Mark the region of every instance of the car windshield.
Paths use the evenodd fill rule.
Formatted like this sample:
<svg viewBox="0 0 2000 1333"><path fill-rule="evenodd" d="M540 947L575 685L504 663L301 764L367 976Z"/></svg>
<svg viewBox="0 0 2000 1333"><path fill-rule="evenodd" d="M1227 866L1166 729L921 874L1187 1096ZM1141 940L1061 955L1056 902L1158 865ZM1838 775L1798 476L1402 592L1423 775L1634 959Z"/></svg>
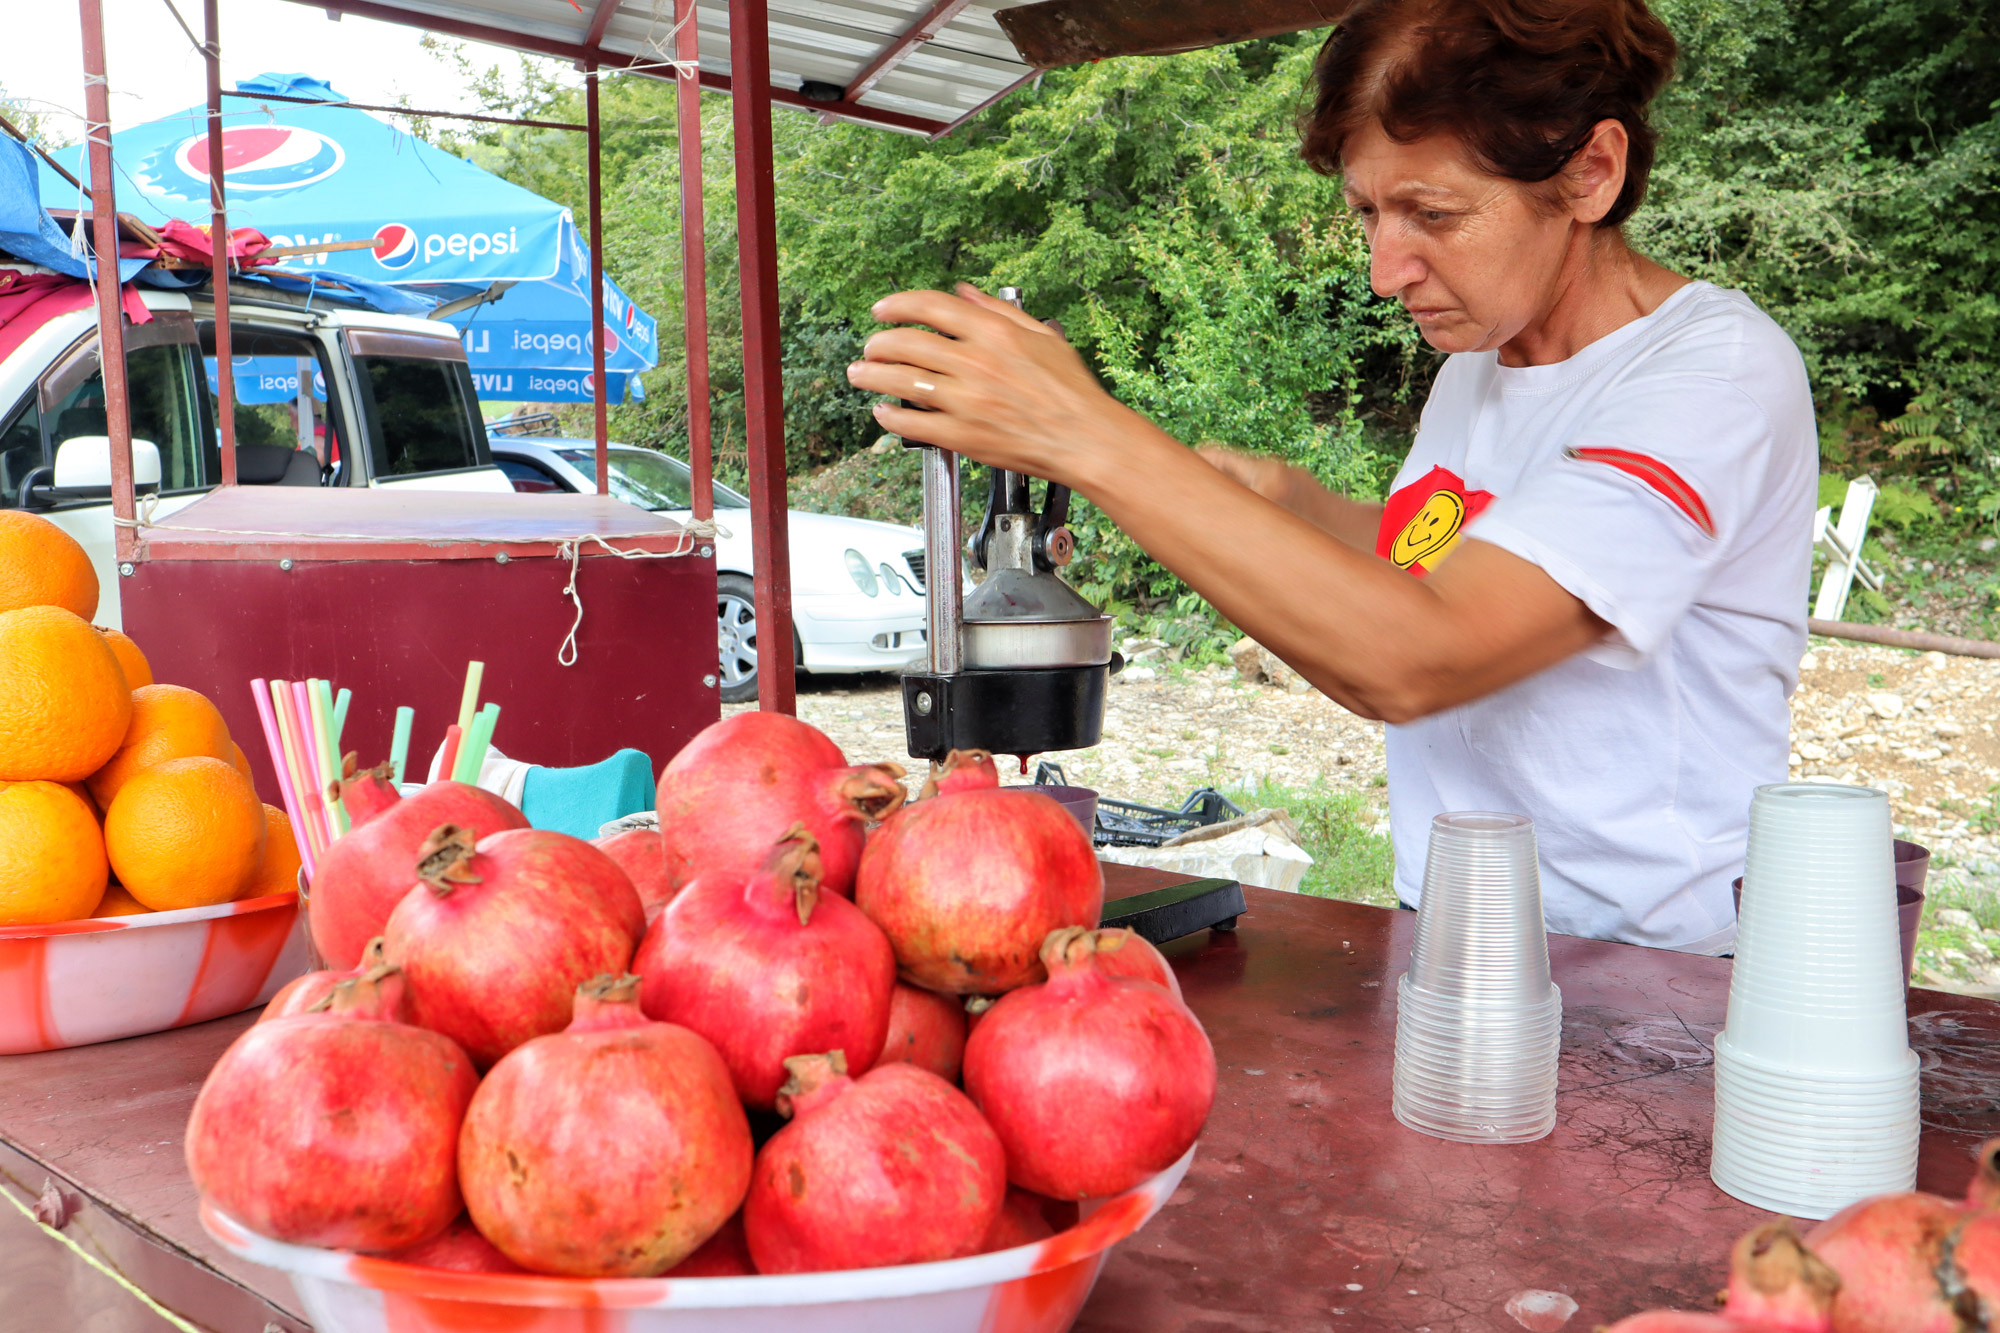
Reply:
<svg viewBox="0 0 2000 1333"><path fill-rule="evenodd" d="M667 455L649 450L619 449L611 452L609 491L614 498L647 510L678 510L691 508L692 480L689 465ZM559 455L594 485L596 481L595 455L592 450L561 450ZM716 509L749 509L748 499L717 481L713 484L713 504Z"/></svg>

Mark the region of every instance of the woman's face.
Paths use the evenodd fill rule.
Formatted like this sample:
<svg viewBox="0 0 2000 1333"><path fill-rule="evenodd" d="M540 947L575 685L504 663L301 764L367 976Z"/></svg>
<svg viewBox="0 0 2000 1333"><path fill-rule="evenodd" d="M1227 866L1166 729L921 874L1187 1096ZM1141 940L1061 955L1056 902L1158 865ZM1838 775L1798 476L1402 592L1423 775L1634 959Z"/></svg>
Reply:
<svg viewBox="0 0 2000 1333"><path fill-rule="evenodd" d="M1341 154L1346 198L1361 219L1371 255L1371 285L1377 294L1396 297L1413 316L1425 341L1442 352L1457 353L1498 349L1548 313L1560 292L1565 263L1579 219L1575 207L1552 207L1522 183L1488 174L1471 162L1456 139L1435 135L1408 144L1396 143L1374 124L1348 138Z"/></svg>

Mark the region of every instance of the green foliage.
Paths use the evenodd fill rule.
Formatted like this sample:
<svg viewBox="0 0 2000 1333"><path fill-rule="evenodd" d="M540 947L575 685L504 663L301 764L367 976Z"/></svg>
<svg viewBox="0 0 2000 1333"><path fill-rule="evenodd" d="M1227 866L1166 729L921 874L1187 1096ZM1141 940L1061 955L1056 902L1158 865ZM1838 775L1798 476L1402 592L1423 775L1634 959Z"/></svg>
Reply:
<svg viewBox="0 0 2000 1333"><path fill-rule="evenodd" d="M1873 519L1879 523L1893 524L1907 533L1913 524L1934 522L1939 516L1937 506L1928 495L1919 490L1891 482L1881 485L1873 510Z"/></svg>
<svg viewBox="0 0 2000 1333"><path fill-rule="evenodd" d="M1318 782L1308 787L1289 786L1266 779L1254 787L1228 793L1245 810L1267 807L1286 810L1299 830L1301 846L1315 859L1307 873L1301 889L1307 894L1393 907L1397 905L1394 883L1394 857L1390 840L1373 833L1379 808L1362 792L1343 790Z"/></svg>

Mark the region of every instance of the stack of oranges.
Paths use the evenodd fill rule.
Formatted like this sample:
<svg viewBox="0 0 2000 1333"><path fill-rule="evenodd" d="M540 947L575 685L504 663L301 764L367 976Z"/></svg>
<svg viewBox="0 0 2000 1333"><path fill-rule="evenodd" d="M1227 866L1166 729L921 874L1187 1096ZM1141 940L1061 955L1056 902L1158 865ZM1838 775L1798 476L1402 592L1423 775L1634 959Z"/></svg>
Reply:
<svg viewBox="0 0 2000 1333"><path fill-rule="evenodd" d="M155 682L145 656L127 635L90 624L98 604L98 581L86 553L72 537L44 518L0 510L0 925L34 924L211 905L292 888L299 861L285 814L258 801L244 756L212 702L193 690Z"/></svg>

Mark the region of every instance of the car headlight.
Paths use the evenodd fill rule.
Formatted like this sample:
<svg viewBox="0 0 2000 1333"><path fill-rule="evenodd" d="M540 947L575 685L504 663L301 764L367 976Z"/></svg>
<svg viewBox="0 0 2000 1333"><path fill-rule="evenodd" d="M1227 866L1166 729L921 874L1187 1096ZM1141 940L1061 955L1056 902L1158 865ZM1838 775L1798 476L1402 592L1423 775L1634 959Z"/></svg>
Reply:
<svg viewBox="0 0 2000 1333"><path fill-rule="evenodd" d="M874 597L879 594L880 587L876 573L867 560L857 550L850 548L844 554L846 567L855 585L867 596Z"/></svg>
<svg viewBox="0 0 2000 1333"><path fill-rule="evenodd" d="M885 562L879 566L880 577L883 584L892 596L900 596L903 589L903 580L889 564Z"/></svg>

